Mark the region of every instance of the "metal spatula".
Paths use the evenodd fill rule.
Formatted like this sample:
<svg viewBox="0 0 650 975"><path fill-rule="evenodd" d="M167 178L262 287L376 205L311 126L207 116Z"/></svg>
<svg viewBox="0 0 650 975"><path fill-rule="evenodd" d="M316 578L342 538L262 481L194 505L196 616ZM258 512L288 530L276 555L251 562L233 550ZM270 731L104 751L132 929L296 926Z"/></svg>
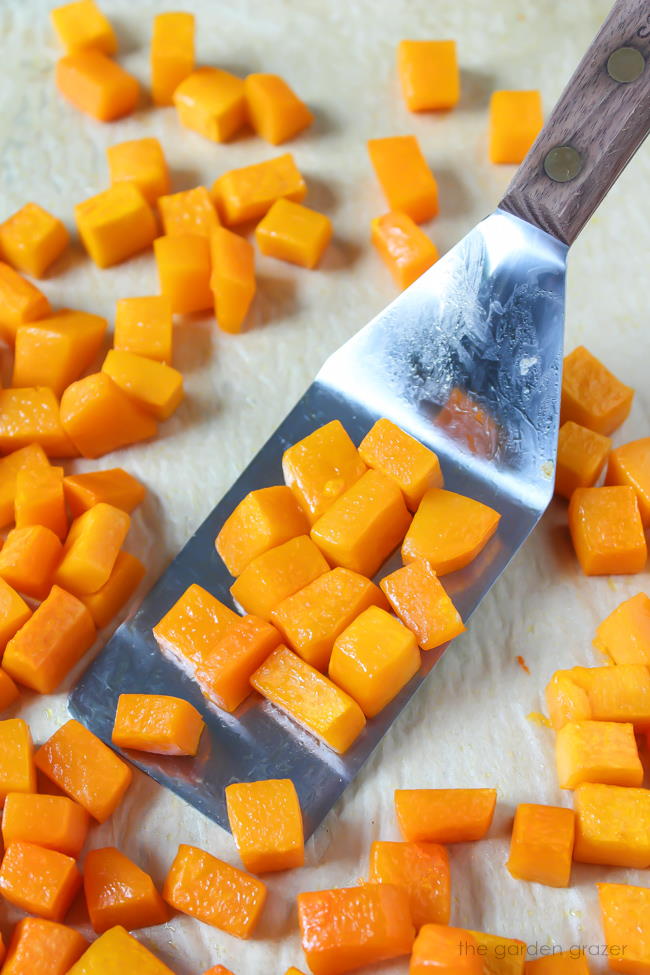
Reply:
<svg viewBox="0 0 650 975"><path fill-rule="evenodd" d="M568 248L649 131L650 112L650 13L647 0L618 0L497 209L430 270L328 360L310 388L170 566L131 620L120 627L79 683L70 699L70 712L109 744L118 694L125 692L163 693L187 697L203 714L207 727L197 759L177 759L127 753L133 763L227 829L223 788L231 782L289 776L298 790L308 835L316 828L423 681L445 648L424 654L421 670L341 758L254 694L231 716L208 707L196 685L159 651L150 630L191 583L198 583L228 603L232 580L215 551L214 538L228 515L249 490L282 482L281 459L284 449L326 422L338 417L357 444L377 418L388 417L438 453L448 488L491 505L502 514L499 531L474 563L444 579L465 622L537 523L552 497L561 376L566 255ZM398 566L394 555L381 574Z"/></svg>

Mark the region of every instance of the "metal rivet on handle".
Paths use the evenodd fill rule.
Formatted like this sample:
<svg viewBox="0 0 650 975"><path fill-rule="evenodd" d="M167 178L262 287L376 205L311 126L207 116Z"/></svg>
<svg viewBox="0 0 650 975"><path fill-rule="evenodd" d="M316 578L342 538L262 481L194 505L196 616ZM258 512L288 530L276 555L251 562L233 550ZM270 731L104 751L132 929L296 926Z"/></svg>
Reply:
<svg viewBox="0 0 650 975"><path fill-rule="evenodd" d="M645 61L640 51L633 47L625 46L619 48L612 53L608 59L607 64L607 71L611 78L620 83L631 83L640 77L645 68Z"/></svg>
<svg viewBox="0 0 650 975"><path fill-rule="evenodd" d="M549 151L546 156L543 164L546 174L553 180L557 182L568 182L577 176L581 170L583 161L579 152L571 146L557 146Z"/></svg>

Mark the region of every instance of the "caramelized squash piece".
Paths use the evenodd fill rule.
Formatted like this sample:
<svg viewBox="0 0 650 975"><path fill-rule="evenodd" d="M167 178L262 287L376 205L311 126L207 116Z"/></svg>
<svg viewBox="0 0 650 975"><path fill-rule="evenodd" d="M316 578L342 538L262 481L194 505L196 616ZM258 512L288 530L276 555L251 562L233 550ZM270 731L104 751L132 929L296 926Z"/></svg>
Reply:
<svg viewBox="0 0 650 975"><path fill-rule="evenodd" d="M251 614L236 619L201 657L195 672L195 677L206 700L228 712L233 713L251 692L250 677L280 643L280 635L276 628L266 621Z"/></svg>
<svg viewBox="0 0 650 975"><path fill-rule="evenodd" d="M416 559L382 579L380 585L392 608L403 624L413 631L421 648L427 650L434 649L451 640L466 629L459 614L431 566L423 559Z"/></svg>
<svg viewBox="0 0 650 975"><path fill-rule="evenodd" d="M639 593L623 602L598 626L594 640L594 646L608 655L614 664L638 664L650 666L650 597L645 593Z"/></svg>
<svg viewBox="0 0 650 975"><path fill-rule="evenodd" d="M402 559L407 563L419 558L426 560L438 575L444 575L463 568L476 558L496 531L500 520L500 514L486 505L473 499L447 490L433 488L425 494L418 508L402 545Z"/></svg>
<svg viewBox="0 0 650 975"><path fill-rule="evenodd" d="M285 486L273 486L249 492L225 521L215 541L215 545L229 572L234 576L239 576L249 563L259 555L299 535L307 534L309 530L308 521L290 489Z"/></svg>
<svg viewBox="0 0 650 975"><path fill-rule="evenodd" d="M569 506L569 528L574 548L583 572L587 575L631 574L643 571L647 560L647 546L634 488L628 486L609 486L600 488L579 488L573 493Z"/></svg>
<svg viewBox="0 0 650 975"><path fill-rule="evenodd" d="M5 848L15 841L32 842L38 846L55 850L74 858L79 856L87 837L89 826L89 815L79 804L64 796L28 794L15 792L7 795L2 816L2 837Z"/></svg>
<svg viewBox="0 0 650 975"><path fill-rule="evenodd" d="M385 883L403 887L409 895L411 915L416 929L431 923L444 925L449 923L451 904L451 883L448 854L444 846L434 843L415 843L376 841L371 845L369 877L370 883Z"/></svg>
<svg viewBox="0 0 650 975"><path fill-rule="evenodd" d="M403 212L412 218L415 223L422 223L436 216L439 208L437 183L422 153L417 138L413 135L370 139L367 144L370 160L390 209Z"/></svg>
<svg viewBox="0 0 650 975"><path fill-rule="evenodd" d="M398 823L404 839L410 842L432 842L443 843L468 842L483 839L491 824L496 804L496 789L482 789L416 789L395 791L395 806Z"/></svg>
<svg viewBox="0 0 650 975"><path fill-rule="evenodd" d="M576 814L576 835L574 858L578 862L644 869L650 868L650 790L615 785L584 783L576 788L574 795L574 806Z"/></svg>
<svg viewBox="0 0 650 975"><path fill-rule="evenodd" d="M17 475L19 471L30 470L37 470L49 467L49 462L44 450L39 444L30 444L17 450L0 459L0 528L4 528L13 521Z"/></svg>
<svg viewBox="0 0 650 975"><path fill-rule="evenodd" d="M8 948L3 970L5 975L66 975L88 946L86 939L73 929L58 923L40 918L26 917L19 921L14 929Z"/></svg>
<svg viewBox="0 0 650 975"><path fill-rule="evenodd" d="M310 269L314 268L318 265L327 246L332 238L333 230L329 217L292 200L281 198L274 202L257 226L255 232L256 241L261 252L266 255Z"/></svg>
<svg viewBox="0 0 650 975"><path fill-rule="evenodd" d="M75 208L75 218L80 237L89 255L98 267L106 268L122 262L151 246L156 236L156 224L154 214L141 190L133 182L118 182L106 190L77 204Z"/></svg>
<svg viewBox="0 0 650 975"><path fill-rule="evenodd" d="M154 250L161 293L169 299L173 314L187 314L212 308L213 296L210 286L211 264L209 243L206 237L194 233L181 236L159 236L154 243Z"/></svg>
<svg viewBox="0 0 650 975"><path fill-rule="evenodd" d="M287 153L266 161L226 172L216 180L212 187L212 193L224 223L229 226L261 218L265 215L275 201L282 198L298 202L303 200L307 191L306 184L291 154Z"/></svg>
<svg viewBox="0 0 650 975"><path fill-rule="evenodd" d="M153 628L153 634L161 650L175 659L179 665L193 672L196 667L204 658L208 658L214 647L225 634L231 625L239 620L238 615L206 590L193 583L172 606L159 622Z"/></svg>
<svg viewBox="0 0 650 975"><path fill-rule="evenodd" d="M75 382L65 390L61 400L61 419L66 433L82 455L88 458L96 458L112 451L153 437L157 431L157 424L153 416L140 409L106 374L100 371Z"/></svg>
<svg viewBox="0 0 650 975"><path fill-rule="evenodd" d="M540 92L536 90L501 90L492 93L489 114L489 158L492 163L503 164L518 164L522 162L536 138L543 125L543 116Z"/></svg>
<svg viewBox="0 0 650 975"><path fill-rule="evenodd" d="M590 782L626 786L641 786L644 774L639 756L632 724L601 721L568 722L557 732L556 745L556 760L560 788L574 789L583 782Z"/></svg>
<svg viewBox="0 0 650 975"><path fill-rule="evenodd" d="M212 234L220 225L219 218L213 201L206 187L198 186L194 188L163 196L158 199L158 207L164 230L165 236L173 236L198 235L210 238Z"/></svg>
<svg viewBox="0 0 650 975"><path fill-rule="evenodd" d="M438 975L485 975L486 971L477 941L471 933L465 930L436 923L428 923L421 928L414 942L409 969L409 975L429 975L433 970Z"/></svg>
<svg viewBox="0 0 650 975"><path fill-rule="evenodd" d="M229 823L236 846L245 868L253 873L275 872L302 866L304 862L304 840L302 816L298 796L293 782L289 778L229 784L225 791Z"/></svg>
<svg viewBox="0 0 650 975"><path fill-rule="evenodd" d="M13 345L17 328L23 324L43 318L50 314L51 309L48 299L36 286L24 278L8 264L0 261L0 336L8 345Z"/></svg>
<svg viewBox="0 0 650 975"><path fill-rule="evenodd" d="M392 211L371 220L371 240L382 259L390 271L398 287L403 290L407 288L439 259L438 248L408 214L397 211Z"/></svg>
<svg viewBox="0 0 650 975"><path fill-rule="evenodd" d="M606 943L620 947L625 945L625 952L615 953L610 950L607 961L610 968L614 971L644 975L650 972L650 888L623 884L597 883L604 935Z"/></svg>
<svg viewBox="0 0 650 975"><path fill-rule="evenodd" d="M91 944L78 961L67 973L67 975L123 975L127 972L132 972L138 975L175 975L175 973L158 959L143 945L132 936L121 926L116 926L103 934Z"/></svg>
<svg viewBox="0 0 650 975"><path fill-rule="evenodd" d="M611 448L611 439L578 424L568 420L560 428L558 436L558 444L556 468L555 493L569 499L576 488L593 486L598 480L606 464Z"/></svg>
<svg viewBox="0 0 650 975"><path fill-rule="evenodd" d="M109 20L102 12L94 0L72 0L74 1L52 9L50 13L51 22L59 41L68 53L75 53L86 50L96 50L110 56L117 52L117 37Z"/></svg>
<svg viewBox="0 0 650 975"><path fill-rule="evenodd" d="M0 807L4 804L7 795L11 793L34 793L36 789L36 775L33 756L33 748L30 730L26 722L19 718L0 720Z"/></svg>
<svg viewBox="0 0 650 975"><path fill-rule="evenodd" d="M584 346L579 346L564 359L562 379L561 412L561 423L571 420L603 435L609 435L620 426L629 414L634 394L634 390L622 383L594 356Z"/></svg>
<svg viewBox="0 0 650 975"><path fill-rule="evenodd" d="M182 374L171 366L128 351L110 349L102 366L102 372L108 375L118 387L144 411L150 413L158 420L162 421L169 418L183 400L184 394Z"/></svg>
<svg viewBox="0 0 650 975"><path fill-rule="evenodd" d="M165 12L156 15L153 20L153 28L150 53L151 91L154 104L160 106L173 104L173 96L176 89L194 70L195 48L194 36L195 30L195 16L188 12Z"/></svg>
<svg viewBox="0 0 650 975"><path fill-rule="evenodd" d="M64 223L34 203L27 203L0 225L0 251L8 262L21 272L39 278L43 276L52 263L63 253L69 243L69 235Z"/></svg>
<svg viewBox="0 0 650 975"><path fill-rule="evenodd" d="M143 297L125 298L117 300L113 341L114 349L133 352L160 362L172 363L173 325L171 303L169 298L163 294Z"/></svg>
<svg viewBox="0 0 650 975"><path fill-rule="evenodd" d="M82 514L72 523L64 548L63 556L55 575L57 583L76 595L86 595L97 591L108 581L123 543L128 533L131 519L127 512L101 501Z"/></svg>
<svg viewBox="0 0 650 975"><path fill-rule="evenodd" d="M610 453L605 483L609 485L630 485L635 491L643 524L647 528L650 524L650 436L618 446Z"/></svg>
<svg viewBox="0 0 650 975"><path fill-rule="evenodd" d="M198 750L199 741L205 726L200 713L187 700L165 695L143 694L127 694L121 693L118 700L111 741L119 748L127 748L155 754L182 756L186 755L195 756Z"/></svg>
<svg viewBox="0 0 650 975"><path fill-rule="evenodd" d="M555 887L569 887L575 832L575 815L572 809L532 804L521 804L516 809L511 839L510 852L507 868L514 878Z"/></svg>
<svg viewBox="0 0 650 975"><path fill-rule="evenodd" d="M82 595L80 598L89 611L97 628L102 628L108 625L120 611L134 593L145 574L145 567L137 557L125 551L120 551L118 555L108 580L95 593Z"/></svg>
<svg viewBox="0 0 650 975"><path fill-rule="evenodd" d="M251 560L230 588L233 597L246 611L270 622L273 610L284 600L327 571L329 567L319 549L307 535L299 535L282 544L270 549Z"/></svg>
<svg viewBox="0 0 650 975"><path fill-rule="evenodd" d="M64 56L56 64L55 84L60 94L72 105L80 111L101 122L113 121L133 112L138 102L140 90L137 79L126 71L117 63L98 50L84 50Z"/></svg>
<svg viewBox="0 0 650 975"><path fill-rule="evenodd" d="M34 525L43 525L55 533L62 540L68 532L68 522L63 485L63 468L48 466L19 471L16 478L15 509L15 522L17 529Z"/></svg>
<svg viewBox="0 0 650 975"><path fill-rule="evenodd" d="M215 314L219 327L230 334L240 332L256 291L254 248L251 243L243 237L223 227L218 227L212 232L210 241L212 269L210 284L214 296Z"/></svg>
<svg viewBox="0 0 650 975"><path fill-rule="evenodd" d="M456 42L452 40L401 40L398 46L398 72L404 99L409 110L415 112L452 109L460 99L460 76L456 51Z"/></svg>
<svg viewBox="0 0 650 975"><path fill-rule="evenodd" d="M62 921L81 885L81 875L74 860L66 855L28 842L13 841L5 851L0 868L0 891L6 900L23 910L52 921Z"/></svg>
<svg viewBox="0 0 650 975"><path fill-rule="evenodd" d="M0 551L0 577L14 589L28 596L43 600L50 590L63 551L60 540L49 528L39 525L34 525L21 528L16 528L9 532L4 545ZM19 607L15 605L14 610L18 612Z"/></svg>
<svg viewBox="0 0 650 975"><path fill-rule="evenodd" d="M92 926L98 935L118 925L122 925L130 930L166 923L169 918L169 913L150 876L132 861L114 847L91 850L86 856L84 866L84 888L86 901Z"/></svg>
<svg viewBox="0 0 650 975"><path fill-rule="evenodd" d="M53 391L47 387L27 387L0 390L0 452L8 453L32 445L39 445L49 457L76 457L79 451L65 428L62 412Z"/></svg>
<svg viewBox="0 0 650 975"><path fill-rule="evenodd" d="M167 164L159 139L147 137L114 144L108 147L106 151L111 185L127 182L136 185L148 203L153 206L158 198L169 192L170 186L170 178Z"/></svg>
<svg viewBox="0 0 650 975"><path fill-rule="evenodd" d="M181 81L175 89L172 97L181 124L214 142L224 142L229 140L242 128L246 121L246 106L243 81L229 72L215 67L203 67L194 71Z"/></svg>
<svg viewBox="0 0 650 975"><path fill-rule="evenodd" d="M312 524L330 507L332 503L359 479L367 469L355 446L340 422L336 419L318 428L302 440L288 448L284 453L282 462L285 481L294 493L301 507L306 513Z"/></svg>
<svg viewBox="0 0 650 975"><path fill-rule="evenodd" d="M67 504L73 517L77 518L90 508L100 503L107 503L128 513L132 512L143 500L146 494L146 488L134 477L121 468L113 468L101 471L92 471L65 477L63 484Z"/></svg>
<svg viewBox="0 0 650 975"><path fill-rule="evenodd" d="M432 488L443 488L443 478L438 457L434 452L404 431L390 420L383 418L376 421L359 446L359 455L367 466L380 471L395 480L404 495L409 510L416 511L426 491Z"/></svg>
<svg viewBox="0 0 650 975"><path fill-rule="evenodd" d="M277 75L271 74L255 73L247 76L244 82L249 121L258 135L273 145L278 145L294 137L312 123L314 117L308 108L283 79Z"/></svg>

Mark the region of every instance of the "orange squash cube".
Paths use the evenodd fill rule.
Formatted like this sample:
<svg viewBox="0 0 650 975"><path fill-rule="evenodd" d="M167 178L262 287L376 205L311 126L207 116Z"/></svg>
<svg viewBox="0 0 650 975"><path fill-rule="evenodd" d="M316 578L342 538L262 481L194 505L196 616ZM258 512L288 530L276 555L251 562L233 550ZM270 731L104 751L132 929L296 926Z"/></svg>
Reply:
<svg viewBox="0 0 650 975"><path fill-rule="evenodd" d="M4 804L7 795L11 793L36 793L36 773L34 765L33 748L30 730L26 722L19 718L0 720L0 807Z"/></svg>
<svg viewBox="0 0 650 975"><path fill-rule="evenodd" d="M579 488L573 493L569 505L569 528L573 544L578 560L585 575L631 574L643 571L647 560L647 546L634 488L627 486L607 486L605 487Z"/></svg>
<svg viewBox="0 0 650 975"><path fill-rule="evenodd" d="M402 559L407 563L419 558L426 560L437 574L441 576L465 567L479 554L496 531L501 517L495 510L471 498L446 490L433 488L425 494L406 534L402 547Z"/></svg>
<svg viewBox="0 0 650 975"><path fill-rule="evenodd" d="M388 884L364 884L363 886L302 893L298 894L298 914L303 948L308 965L313 975L339 975L357 968L409 954L413 944L415 934L410 914L408 893L400 887Z"/></svg>
<svg viewBox="0 0 650 975"><path fill-rule="evenodd" d="M68 523L63 486L63 469L58 467L42 467L44 468L19 471L16 479L15 520L17 528L40 524L49 528L61 539L65 537L68 527Z"/></svg>
<svg viewBox="0 0 650 975"><path fill-rule="evenodd" d="M288 153L266 161L226 172L214 182L212 192L223 220L228 226L263 217L275 201L282 198L298 202L303 200L307 191L306 184L291 154Z"/></svg>
<svg viewBox="0 0 650 975"><path fill-rule="evenodd" d="M0 225L0 251L5 259L15 268L34 277L42 277L50 266L65 250L69 241L69 234L64 224L58 219L36 204L28 203Z"/></svg>
<svg viewBox="0 0 650 975"><path fill-rule="evenodd" d="M59 923L40 918L27 917L19 921L14 929L4 965L5 975L65 975L87 948L88 942L76 931Z"/></svg>
<svg viewBox="0 0 650 975"><path fill-rule="evenodd" d="M580 686L574 682L566 672L556 672L546 688L545 695L552 727L557 731L569 721L589 720L592 716L592 710L587 692Z"/></svg>
<svg viewBox="0 0 650 975"><path fill-rule="evenodd" d="M116 810L132 780L132 772L129 766L98 738L77 721L71 719L58 729L37 751L34 760L36 767L70 797L85 809L97 822L104 822Z"/></svg>
<svg viewBox="0 0 650 975"><path fill-rule="evenodd" d="M536 90L523 91L502 90L493 92L490 102L489 127L489 159L494 164L518 164L522 162L542 128L543 122L543 112L540 92Z"/></svg>
<svg viewBox="0 0 650 975"><path fill-rule="evenodd" d="M377 841L372 844L370 854L369 882L374 883L385 883L403 887L409 895L411 915L416 930L429 923L448 924L451 906L451 883L448 854L444 846L433 843L410 843Z"/></svg>
<svg viewBox="0 0 650 975"><path fill-rule="evenodd" d="M630 722L641 731L650 727L650 671L646 665L623 664L615 667L607 666L599 668L591 668L591 681L587 690L593 719L598 722Z"/></svg>
<svg viewBox="0 0 650 975"><path fill-rule="evenodd" d="M607 963L611 970L638 975L647 975L650 971L650 888L622 884L601 883L597 885L605 940L609 947ZM617 953L612 948L619 948Z"/></svg>
<svg viewBox="0 0 650 975"><path fill-rule="evenodd" d="M263 907L266 897L266 888L263 882L193 846L181 844L164 884L163 896L168 903L177 910L237 937L244 939L250 937Z"/></svg>
<svg viewBox="0 0 650 975"><path fill-rule="evenodd" d="M194 71L195 47L194 37L195 29L195 16L188 12L166 12L154 16L150 55L151 91L154 104L161 106L172 105L174 90Z"/></svg>
<svg viewBox="0 0 650 975"><path fill-rule="evenodd" d="M133 182L117 182L108 189L75 205L75 218L80 236L89 255L98 267L106 268L122 262L152 245L157 232L155 217L142 192Z"/></svg>
<svg viewBox="0 0 650 975"><path fill-rule="evenodd" d="M162 147L158 139L150 137L126 141L109 146L106 151L111 186L125 182L136 185L148 203L152 206L160 196L169 193L170 185L169 171Z"/></svg>
<svg viewBox="0 0 650 975"><path fill-rule="evenodd" d="M169 918L168 910L151 877L131 860L114 847L90 850L85 859L83 883L87 907L93 929L99 935L118 924L130 930L166 923Z"/></svg>
<svg viewBox="0 0 650 975"><path fill-rule="evenodd" d="M285 450L282 462L284 479L293 492L312 524L330 507L332 503L359 479L367 469L350 437L337 419L326 424Z"/></svg>
<svg viewBox="0 0 650 975"><path fill-rule="evenodd" d="M359 455L368 467L378 470L395 480L404 495L408 508L412 511L416 511L426 491L430 488L443 488L443 478L438 458L435 453L386 418L376 421L359 446Z"/></svg>
<svg viewBox="0 0 650 975"><path fill-rule="evenodd" d="M309 525L290 488L283 486L272 486L249 492L225 521L215 541L215 545L229 572L237 577L255 557L297 536L308 533Z"/></svg>
<svg viewBox="0 0 650 975"><path fill-rule="evenodd" d="M50 304L45 295L33 284L24 278L8 264L0 261L0 336L9 346L13 344L17 328L21 325L44 317L50 314Z"/></svg>
<svg viewBox="0 0 650 975"><path fill-rule="evenodd" d="M188 701L171 696L148 694L126 694L122 693L118 700L111 741L119 748L128 748L156 754L181 756L197 754L200 738L205 726L201 715Z"/></svg>
<svg viewBox="0 0 650 975"><path fill-rule="evenodd" d="M638 664L650 666L650 597L644 593L639 593L624 601L598 625L593 645L611 658L612 662L619 665L630 664Z"/></svg>
<svg viewBox="0 0 650 975"><path fill-rule="evenodd" d="M289 778L229 784L225 791L229 822L234 841L245 868L252 873L274 872L299 867L304 864L304 841L302 815L294 783Z"/></svg>
<svg viewBox="0 0 650 975"><path fill-rule="evenodd" d="M20 697L20 692L17 686L9 675L4 670L0 668L0 713L4 712L10 708ZM0 607L2 598L2 585L0 585Z"/></svg>
<svg viewBox="0 0 650 975"><path fill-rule="evenodd" d="M438 212L438 189L436 181L423 155L416 137L412 135L370 139L367 144L370 160L389 207L391 211L400 211L405 213L417 223L422 223L436 216Z"/></svg>
<svg viewBox="0 0 650 975"><path fill-rule="evenodd" d="M574 806L576 814L576 836L574 852L574 859L579 862L643 869L650 867L650 790L605 784L583 783L576 788L574 795Z"/></svg>
<svg viewBox="0 0 650 975"><path fill-rule="evenodd" d="M257 244L263 254L310 269L314 268L318 265L325 250L331 239L333 231L330 219L325 215L285 198L281 198L275 201L257 226L255 232Z"/></svg>
<svg viewBox="0 0 650 975"><path fill-rule="evenodd" d="M599 478L607 462L611 446L611 439L571 421L566 421L560 428L558 436L555 489L555 493L569 499L576 488L593 486Z"/></svg>
<svg viewBox="0 0 650 975"><path fill-rule="evenodd" d="M311 537L332 564L345 567L369 577L375 574L390 554L401 542L411 522L402 494L393 480L379 471L369 469L343 494L335 500L312 526Z"/></svg>
<svg viewBox="0 0 650 975"><path fill-rule="evenodd" d="M3 660L3 668L18 682L42 694L53 693L94 642L95 636L95 627L90 613L79 599L55 585L30 618L7 644Z"/></svg>
<svg viewBox="0 0 650 975"><path fill-rule="evenodd" d="M620 426L629 414L634 394L634 390L622 383L594 356L584 346L578 346L564 360L562 378L561 411L561 422L572 421L603 435L609 435Z"/></svg>
<svg viewBox="0 0 650 975"><path fill-rule="evenodd" d="M650 524L650 436L618 446L610 454L605 483L609 485L630 485L635 491L643 524L647 528Z"/></svg>
<svg viewBox="0 0 650 975"><path fill-rule="evenodd" d="M212 67L204 67L194 71L181 81L175 89L172 98L182 125L215 142L225 142L232 138L242 127L246 121L246 105L243 81L227 71Z"/></svg>
<svg viewBox="0 0 650 975"><path fill-rule="evenodd" d="M247 76L244 82L249 122L258 135L273 145L278 145L292 138L311 124L314 117L308 108L283 79L275 74L255 73Z"/></svg>
<svg viewBox="0 0 650 975"><path fill-rule="evenodd" d="M57 583L73 593L84 595L98 591L109 579L119 552L129 530L131 517L122 510L111 505L101 502L79 516L72 524L64 549L63 557L55 576Z"/></svg>
<svg viewBox="0 0 650 975"><path fill-rule="evenodd" d="M15 353L12 383L14 387L50 387L59 398L64 390L88 368L101 350L107 326L106 320L100 316L66 309L40 321L20 326L16 331L15 342Z"/></svg>
<svg viewBox="0 0 650 975"><path fill-rule="evenodd" d="M425 842L448 843L478 841L485 836L491 824L496 804L496 789L415 789L395 791L395 809L400 830L405 840L411 842Z"/></svg>
<svg viewBox="0 0 650 975"><path fill-rule="evenodd" d="M18 472L24 470L35 470L48 467L49 462L44 450L39 444L32 444L14 451L5 457L0 458L0 529L12 523L14 516L14 511L16 484Z"/></svg>
<svg viewBox="0 0 650 975"><path fill-rule="evenodd" d="M52 24L60 42L69 55L80 51L91 50L100 51L107 55L114 55L117 50L117 38L110 22L93 0L75 0L73 2L54 8L50 13Z"/></svg>
<svg viewBox="0 0 650 975"><path fill-rule="evenodd" d="M59 404L52 390L47 387L27 387L0 390L0 451L11 452L30 445L40 445L49 457L70 457L77 456L78 452L65 430L62 422Z"/></svg>
<svg viewBox="0 0 650 975"><path fill-rule="evenodd" d="M172 360L173 326L171 303L167 295L158 295L138 298L119 299L117 303L113 340L114 349L132 352L162 362L170 364Z"/></svg>
<svg viewBox="0 0 650 975"><path fill-rule="evenodd" d="M158 200L158 207L164 230L165 236L176 236L197 235L209 238L215 229L220 226L219 218L213 201L206 187L198 186L192 189L162 196Z"/></svg>
<svg viewBox="0 0 650 975"><path fill-rule="evenodd" d="M121 926L116 926L96 939L84 953L76 964L65 975L123 975L127 972L136 972L140 975L176 975L170 968L158 959L143 945L132 936Z"/></svg>
<svg viewBox="0 0 650 975"><path fill-rule="evenodd" d="M146 488L134 477L121 468L113 468L101 471L96 471L66 476L63 481L66 500L71 513L75 518L97 504L104 502L130 513L141 503L146 494Z"/></svg>
<svg viewBox="0 0 650 975"><path fill-rule="evenodd" d="M366 724L362 710L350 696L284 646L279 646L251 677L251 684L262 696L273 703L309 732L313 734L338 753L344 753L358 737Z"/></svg>
<svg viewBox="0 0 650 975"><path fill-rule="evenodd" d="M95 458L119 448L154 437L158 429L155 418L139 408L113 381L108 375L100 371L75 382L65 390L61 400L61 421L66 434L84 457Z"/></svg>
<svg viewBox="0 0 650 975"><path fill-rule="evenodd" d="M102 372L108 375L120 389L130 397L143 410L152 414L159 420L165 420L174 412L184 397L182 374L169 365L124 350L110 349L107 354L102 367Z"/></svg>
<svg viewBox="0 0 650 975"><path fill-rule="evenodd" d="M390 271L398 287L403 290L409 286L436 262L439 257L438 249L430 239L417 225L408 214L392 211L371 220L371 240L382 259Z"/></svg>
<svg viewBox="0 0 650 975"><path fill-rule="evenodd" d="M409 975L427 975L435 971L437 975L485 975L486 969L483 963L483 954L479 950L479 945L472 933L462 929L439 924L430 923L423 926L418 933L414 943L410 962Z"/></svg>
<svg viewBox="0 0 650 975"><path fill-rule="evenodd" d="M13 588L26 595L38 599L44 599L51 588L55 572L62 555L62 548L60 540L48 527L38 525L13 529L8 535L4 545L0 551L0 577ZM19 608L16 604L14 608L17 613Z"/></svg>
<svg viewBox="0 0 650 975"><path fill-rule="evenodd" d="M516 809L511 839L510 854L507 867L513 877L554 887L569 887L575 831L575 815L572 809L532 804L521 804Z"/></svg>
<svg viewBox="0 0 650 975"><path fill-rule="evenodd" d="M101 122L113 121L131 113L136 107L140 93L138 80L99 50L84 50L62 57L56 64L55 82L60 94L78 110Z"/></svg>
<svg viewBox="0 0 650 975"><path fill-rule="evenodd" d="M31 609L14 589L0 575L0 656L3 652L8 642L27 621L31 615ZM9 705L5 702L4 709Z"/></svg>
<svg viewBox="0 0 650 975"><path fill-rule="evenodd" d="M254 252L252 244L244 238L225 228L219 227L213 231L210 241L212 269L210 283L214 298L215 314L219 327L224 331L237 334L241 329L256 291Z"/></svg>
<svg viewBox="0 0 650 975"><path fill-rule="evenodd" d="M456 44L454 40L437 40L425 41L401 40L398 46L397 65L403 96L408 109L414 112L451 109L456 105L460 97L460 74L457 61Z"/></svg>
<svg viewBox="0 0 650 975"><path fill-rule="evenodd" d="M206 238L195 234L183 236L165 236L157 238L154 243L154 249L161 292L170 299L172 312L182 314L205 310L212 307L213 297L210 287L211 268L209 243Z"/></svg>
<svg viewBox="0 0 650 975"><path fill-rule="evenodd" d="M120 551L117 557L110 576L104 585L94 593L81 595L81 600L89 611L97 628L103 628L109 624L132 596L145 574L145 567L137 557L125 551Z"/></svg>
<svg viewBox="0 0 650 975"><path fill-rule="evenodd" d="M419 669L421 661L415 636L401 622L382 609L371 605L335 639L328 670L330 679L349 694L361 707L366 717L374 717L398 694Z"/></svg>
<svg viewBox="0 0 650 975"><path fill-rule="evenodd" d="M319 549L307 535L300 535L259 555L250 561L231 587L232 596L245 611L271 622L272 612L282 601L307 585L319 576L328 571L329 567Z"/></svg>
<svg viewBox="0 0 650 975"><path fill-rule="evenodd" d="M48 849L52 849L74 858L78 857L85 843L89 826L89 815L81 806L64 796L27 794L15 792L7 795L2 816L2 835L5 848L15 841L27 841Z"/></svg>
<svg viewBox="0 0 650 975"><path fill-rule="evenodd" d="M192 584L153 628L153 634L162 652L167 654L177 661L183 668L193 670L204 658L209 656L213 648L229 629L240 617L233 611L200 586Z"/></svg>
<svg viewBox="0 0 650 975"><path fill-rule="evenodd" d="M338 567L321 576L280 603L272 612L272 621L278 628L288 646L310 665L324 672L327 668L335 640L361 613L373 605L386 610L388 604L380 589L368 579L346 568Z"/></svg>
<svg viewBox="0 0 650 975"><path fill-rule="evenodd" d="M557 953L554 946L553 954L542 956L531 961L527 961L524 966L524 975L590 975L587 959L582 952L576 953L575 949Z"/></svg>
<svg viewBox="0 0 650 975"><path fill-rule="evenodd" d="M421 648L425 650L435 649L466 630L459 614L431 566L424 559L416 559L382 579L380 585L395 613L404 625L413 631Z"/></svg>
<svg viewBox="0 0 650 975"><path fill-rule="evenodd" d="M641 786L644 774L637 748L633 724L590 720L578 722L568 722L556 734L556 761L560 788L574 789L583 782L599 783L626 786Z"/></svg>
<svg viewBox="0 0 650 975"><path fill-rule="evenodd" d="M81 876L74 860L64 854L23 841L14 841L6 850L0 866L0 891L6 900L23 910L53 921L62 921L81 885Z"/></svg>
<svg viewBox="0 0 650 975"><path fill-rule="evenodd" d="M280 634L271 624L253 615L237 618L202 657L196 668L195 678L203 694L211 703L228 712L233 713L251 692L250 677L280 643Z"/></svg>
<svg viewBox="0 0 650 975"><path fill-rule="evenodd" d="M497 975L524 975L525 960L527 953L527 946L525 942L496 935L473 931L468 932L477 943L479 957L485 967L485 972ZM466 951L465 946L468 942L464 942L462 951Z"/></svg>

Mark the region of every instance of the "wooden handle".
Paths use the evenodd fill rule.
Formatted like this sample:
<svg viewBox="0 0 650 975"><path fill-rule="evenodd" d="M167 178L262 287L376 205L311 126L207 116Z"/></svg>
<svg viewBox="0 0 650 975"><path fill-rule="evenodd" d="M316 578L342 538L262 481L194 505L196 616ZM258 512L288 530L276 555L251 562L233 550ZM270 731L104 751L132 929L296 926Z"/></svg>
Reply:
<svg viewBox="0 0 650 975"><path fill-rule="evenodd" d="M572 243L645 138L650 128L650 5L647 0L618 0L565 89L546 124L513 178L500 207L534 224L568 244Z"/></svg>

